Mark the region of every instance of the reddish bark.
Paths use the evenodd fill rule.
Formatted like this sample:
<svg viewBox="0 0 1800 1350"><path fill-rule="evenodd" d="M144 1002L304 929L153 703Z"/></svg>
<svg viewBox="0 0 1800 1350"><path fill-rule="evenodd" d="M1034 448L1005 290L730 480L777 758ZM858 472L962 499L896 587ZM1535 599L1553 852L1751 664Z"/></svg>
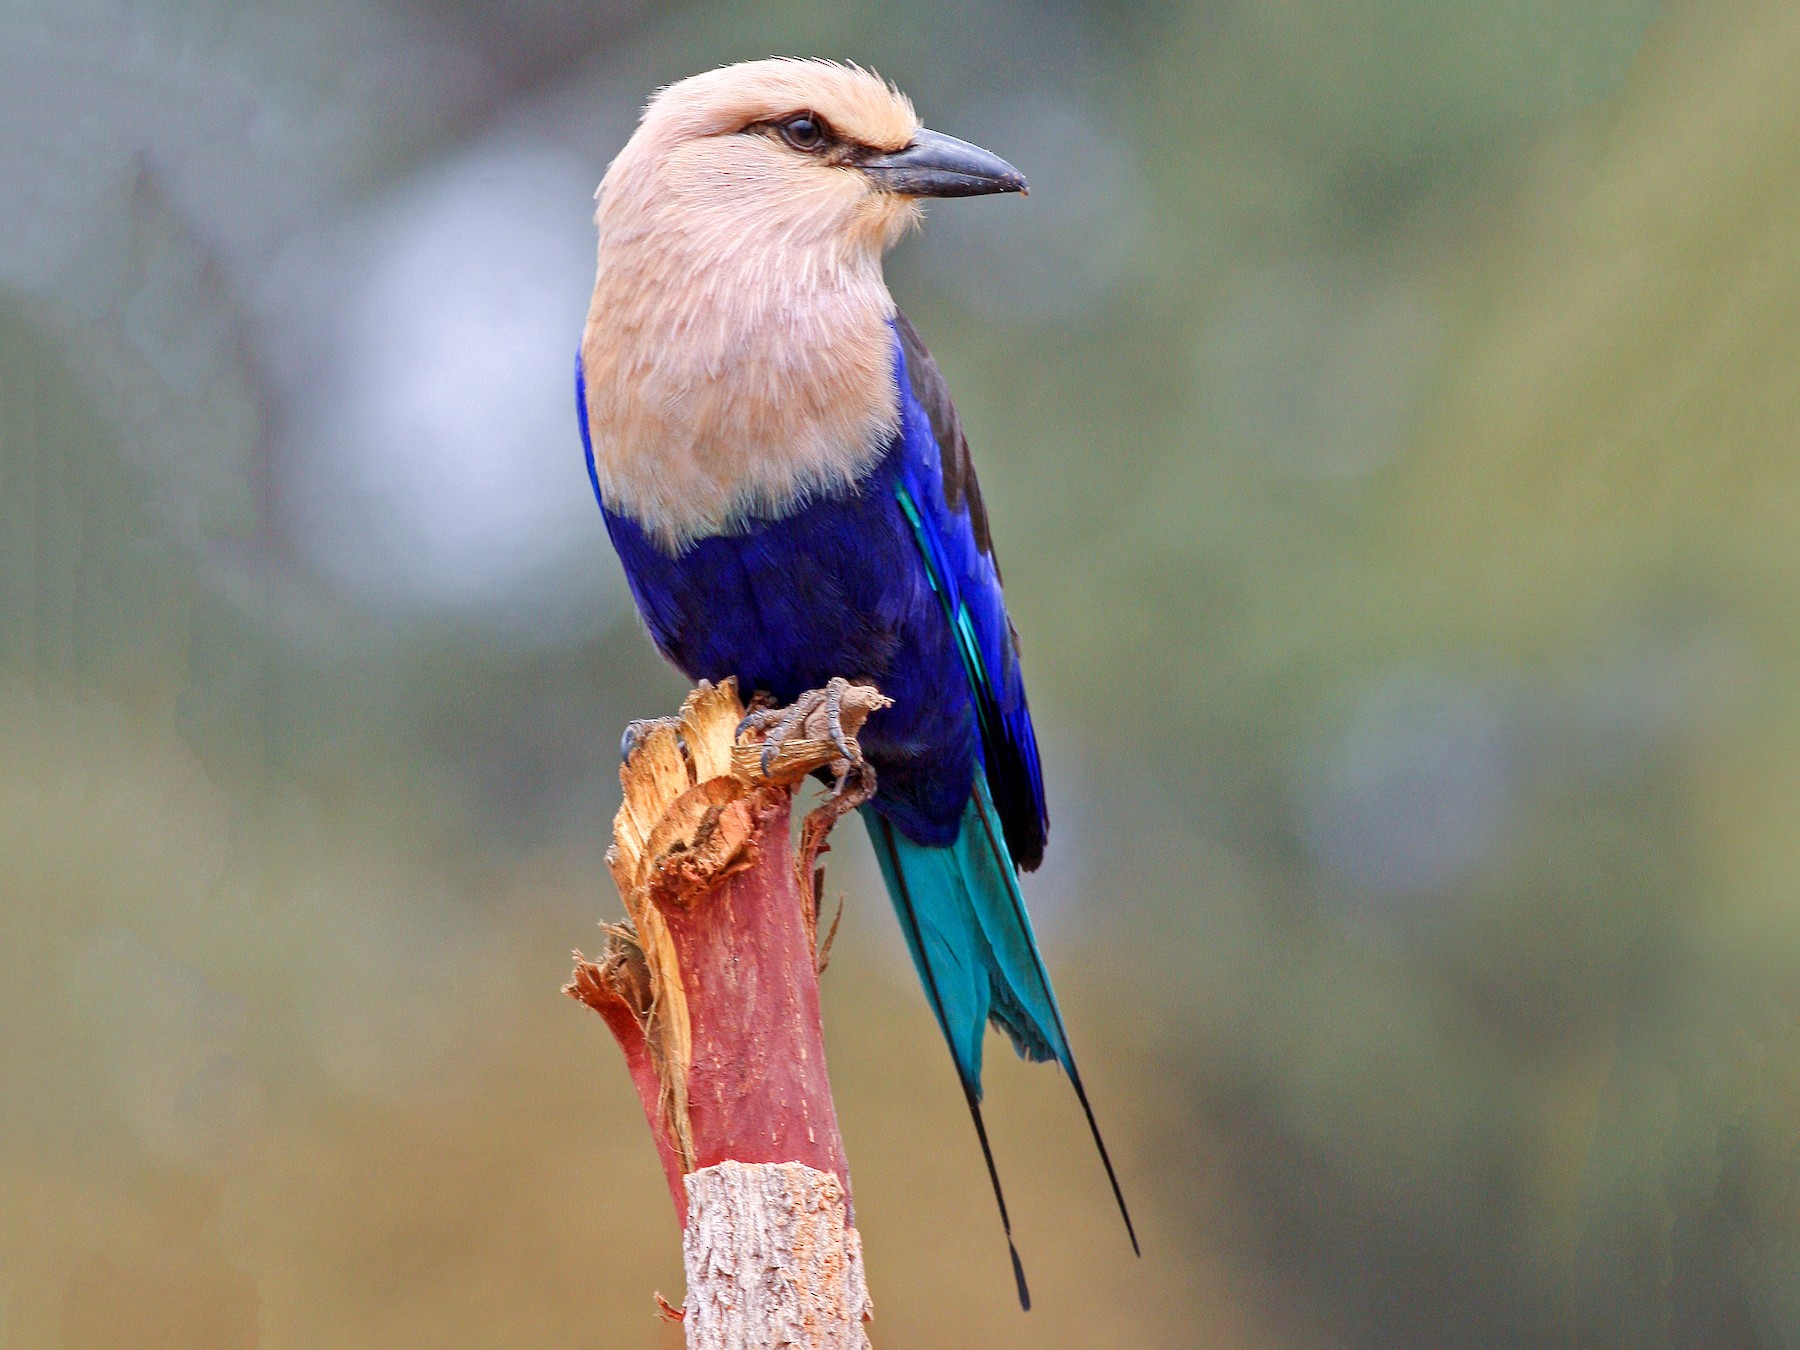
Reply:
<svg viewBox="0 0 1800 1350"><path fill-rule="evenodd" d="M798 851L789 841L793 791L812 769L836 763L837 750L809 723L782 746L765 775L756 744L735 741L743 711L730 685L696 690L677 718L646 731L621 774L625 795L608 858L632 921L609 931L608 951L599 963L579 958L568 992L602 1014L622 1050L656 1142L679 1219L688 1226L685 1174L728 1161L751 1164L796 1162L836 1177L849 1197L848 1167L828 1081L819 997L814 861L834 820L865 794L842 793L804 822ZM854 686L845 703L849 734L884 701L873 689Z"/></svg>
<svg viewBox="0 0 1800 1350"><path fill-rule="evenodd" d="M796 1161L837 1176L849 1195L849 1173L827 1075L809 896L798 893L789 847L790 791L780 788L765 794L766 805L757 813L750 845L756 861L715 888L678 903L660 904L676 944L692 1022L693 1056L687 1089L696 1169L728 1160L751 1163ZM686 1197L678 1178L671 1178L671 1189L685 1226Z"/></svg>
<svg viewBox="0 0 1800 1350"><path fill-rule="evenodd" d="M577 953L573 977L565 991L600 1014L622 1050L631 1079L650 1126L667 1182L675 1198L678 1217L685 1227L686 1221L682 1158L665 1130L658 1125L660 1082L653 1064L637 1004L619 991L605 966L586 960ZM642 1005L648 1006L647 992Z"/></svg>

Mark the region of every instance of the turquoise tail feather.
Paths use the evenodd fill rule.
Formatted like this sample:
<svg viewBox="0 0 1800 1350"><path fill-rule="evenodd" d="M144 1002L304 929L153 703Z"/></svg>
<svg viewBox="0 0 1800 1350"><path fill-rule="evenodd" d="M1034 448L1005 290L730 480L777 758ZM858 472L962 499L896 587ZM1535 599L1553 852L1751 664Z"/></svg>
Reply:
<svg viewBox="0 0 1800 1350"><path fill-rule="evenodd" d="M1020 1056L1036 1061L1056 1060L1064 1068L1081 1104L1135 1252L1139 1248L1133 1224L1074 1059L1062 1017L1036 940L984 775L979 772L955 843L944 849L909 841L869 807L863 809L881 871L933 1012L948 1043L977 1131L1007 1235L1023 1306L1030 1302L980 1110L983 1043L990 1019L1006 1033Z"/></svg>
<svg viewBox="0 0 1800 1350"><path fill-rule="evenodd" d="M1034 1061L1058 1060L1068 1067L1071 1060L1060 1016L1026 913L1011 860L1000 849L985 781L979 775L955 843L944 849L916 844L883 824L870 810L869 821L884 879L897 907L911 906L901 917L909 949L960 1074L980 1098L984 1041L990 1017L1006 1032L1020 1055Z"/></svg>

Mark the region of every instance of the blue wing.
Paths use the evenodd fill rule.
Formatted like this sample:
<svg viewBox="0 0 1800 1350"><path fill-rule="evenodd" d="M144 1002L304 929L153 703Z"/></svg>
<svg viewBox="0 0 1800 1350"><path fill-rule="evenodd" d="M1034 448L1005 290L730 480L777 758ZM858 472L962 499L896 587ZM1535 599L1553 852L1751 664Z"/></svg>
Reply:
<svg viewBox="0 0 1800 1350"><path fill-rule="evenodd" d="M939 371L907 319L895 314L903 361L901 453L894 489L956 643L977 713L983 757L957 838L946 848L921 847L871 819L871 837L915 963L958 1068L1010 1242L1010 1224L979 1107L983 1032L990 1016L1009 1036L1021 1056L1061 1062L1080 1101L1133 1247L1138 1243L1125 1200L1085 1090L1023 900L1015 867L1031 869L1041 861L1048 825L1038 752L1020 667L1017 638L1006 613L999 574L965 438ZM1011 1252L1022 1302L1030 1302L1016 1251Z"/></svg>
<svg viewBox="0 0 1800 1350"><path fill-rule="evenodd" d="M895 323L906 378L901 383L903 446L895 489L955 638L975 705L986 778L1012 860L1021 870L1034 870L1042 860L1049 825L1038 751L1020 665L1017 634L1009 620L980 492L961 425L939 369L905 315L896 313Z"/></svg>

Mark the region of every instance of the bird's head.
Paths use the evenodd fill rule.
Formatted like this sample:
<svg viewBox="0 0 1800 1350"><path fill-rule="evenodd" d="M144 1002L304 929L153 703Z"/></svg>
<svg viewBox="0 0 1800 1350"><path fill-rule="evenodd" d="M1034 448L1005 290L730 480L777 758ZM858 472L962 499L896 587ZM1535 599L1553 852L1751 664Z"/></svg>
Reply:
<svg viewBox="0 0 1800 1350"><path fill-rule="evenodd" d="M609 169L598 195L601 232L670 229L709 235L714 246L727 247L751 234L754 243L881 252L918 217L920 198L1027 192L1026 181L1015 168L983 149L923 127L909 99L878 77L860 68L816 60L770 59L723 67L669 85L651 100L633 137Z"/></svg>
<svg viewBox="0 0 1800 1350"><path fill-rule="evenodd" d="M893 304L882 275L882 254L918 216L920 198L1026 192L1019 171L982 149L923 128L908 99L869 71L818 60L767 60L725 67L672 84L649 101L636 132L611 164L597 193L598 265L582 353L594 477L607 506L633 515L668 546L789 508L797 500L854 483L873 464L900 423Z"/></svg>

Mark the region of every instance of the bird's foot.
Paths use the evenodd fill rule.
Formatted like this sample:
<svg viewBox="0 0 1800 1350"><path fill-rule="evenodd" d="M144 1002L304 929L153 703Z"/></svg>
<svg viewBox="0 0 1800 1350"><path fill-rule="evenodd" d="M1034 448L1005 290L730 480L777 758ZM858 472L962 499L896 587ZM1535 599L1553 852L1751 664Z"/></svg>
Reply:
<svg viewBox="0 0 1800 1350"><path fill-rule="evenodd" d="M660 718L639 719L628 722L622 734L620 750L622 763L629 763L644 738L653 730L660 726L673 726L679 730L683 723L679 717L664 717Z"/></svg>
<svg viewBox="0 0 1800 1350"><path fill-rule="evenodd" d="M739 722L734 737L741 741L747 732L763 730L773 722L779 720L780 714L775 697L766 690L758 689L749 697L746 714Z"/></svg>
<svg viewBox="0 0 1800 1350"><path fill-rule="evenodd" d="M854 765L861 763L860 750L854 746L844 725L844 695L852 686L844 677L833 677L824 688L805 691L786 710L767 707L755 709L745 717L739 728L740 735L747 730L764 732L761 755L761 769L764 776L770 775L782 746L797 735L809 739L828 739L839 757L829 765L841 788L845 777ZM858 708L863 718L870 710Z"/></svg>
<svg viewBox="0 0 1800 1350"><path fill-rule="evenodd" d="M787 783L823 769L832 775L839 795L861 791L861 801L873 792L873 769L864 760L856 737L869 715L892 704L876 687L839 678L830 680L823 688L804 692L787 708L758 707L746 716L739 726L740 741L734 756L740 775Z"/></svg>
<svg viewBox="0 0 1800 1350"><path fill-rule="evenodd" d="M830 681L824 691L813 691L795 706L809 705L797 724L810 739L828 742L838 755L827 764L833 779L833 789L803 819L797 860L797 880L812 894L807 923L817 949L817 968L824 969L836 930L835 921L822 947L816 942L823 901L823 868L818 865L819 854L828 848L826 840L838 820L876 796L877 770L862 754L854 733L870 713L891 703L870 686L853 686L841 678ZM848 713L851 727L843 724Z"/></svg>
<svg viewBox="0 0 1800 1350"><path fill-rule="evenodd" d="M833 677L824 688L807 691L785 709L769 706L772 701L759 697L738 727L738 742L733 751L734 773L747 782L792 787L805 777L822 769L831 772L834 788L804 819L796 862L796 883L812 900L805 908L810 935L816 938L822 882L816 861L836 820L870 800L876 792L876 769L863 756L857 736L869 716L893 703L874 686Z"/></svg>

